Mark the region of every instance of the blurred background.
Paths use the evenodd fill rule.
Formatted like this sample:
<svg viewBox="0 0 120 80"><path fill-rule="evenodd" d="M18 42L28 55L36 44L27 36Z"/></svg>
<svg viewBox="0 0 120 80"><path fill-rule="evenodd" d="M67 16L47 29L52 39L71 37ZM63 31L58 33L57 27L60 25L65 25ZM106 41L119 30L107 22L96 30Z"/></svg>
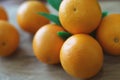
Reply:
<svg viewBox="0 0 120 80"><path fill-rule="evenodd" d="M20 39L21 43L18 50L16 51L17 53L18 54L12 57L7 59L1 58L0 59L0 80L37 80L35 79L44 80L75 80L75 79L66 74L60 66L57 66L56 68L53 66L41 64L36 59L33 54L32 52L31 41L31 36L24 32L20 29L17 23L16 17L17 11L19 7L25 0L0 0L0 5L4 7L6 10L8 14L10 23L14 25L19 31L22 38ZM105 58L105 63L103 71L99 74L93 79L91 80L120 80L120 61L119 63L120 59L119 58L115 58L110 56L107 56L106 60ZM108 11L110 13L120 13L120 1L118 0L100 0L100 5L102 9L102 11ZM49 9L50 9L51 13L57 13L54 9L50 8L52 7L44 2L47 0L39 0L45 3ZM109 62L112 60L113 60L112 63ZM116 62L115 66L113 63ZM57 71L57 73L54 72ZM55 76L58 75L57 77Z"/></svg>

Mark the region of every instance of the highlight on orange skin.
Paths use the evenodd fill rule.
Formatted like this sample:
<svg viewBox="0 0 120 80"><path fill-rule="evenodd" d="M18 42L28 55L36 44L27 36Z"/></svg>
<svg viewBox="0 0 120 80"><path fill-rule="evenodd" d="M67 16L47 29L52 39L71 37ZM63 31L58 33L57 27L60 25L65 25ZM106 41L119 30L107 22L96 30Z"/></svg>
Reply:
<svg viewBox="0 0 120 80"><path fill-rule="evenodd" d="M57 25L53 24L49 24L47 25L46 25L39 29L35 35L33 41L33 48L35 56L39 59L37 60L39 60L44 63L49 64L55 64L60 63L59 54L60 54L60 50L62 46L62 45L64 42L64 40L57 35L58 30L59 31L63 31L65 30L61 27Z"/></svg>

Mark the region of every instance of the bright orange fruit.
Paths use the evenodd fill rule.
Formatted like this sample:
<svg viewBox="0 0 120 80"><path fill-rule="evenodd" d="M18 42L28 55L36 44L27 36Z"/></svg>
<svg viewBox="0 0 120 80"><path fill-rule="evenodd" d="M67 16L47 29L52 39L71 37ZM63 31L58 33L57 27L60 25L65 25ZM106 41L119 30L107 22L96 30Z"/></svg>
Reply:
<svg viewBox="0 0 120 80"><path fill-rule="evenodd" d="M98 29L97 28L97 32L96 36L98 40L104 49L104 50L110 54L115 55L120 55L120 14L111 14L107 16L103 18L103 19Z"/></svg>
<svg viewBox="0 0 120 80"><path fill-rule="evenodd" d="M49 20L44 17L37 14L39 12L44 12L48 13L49 12L46 6L42 2L38 1L27 1L25 2L19 7L17 15L17 19L18 23L22 29L28 32L33 34L42 26L49 23Z"/></svg>
<svg viewBox="0 0 120 80"><path fill-rule="evenodd" d="M1 19L0 24L0 56L8 56L12 54L13 54L13 53L16 49L18 47L19 41L19 34L17 30L16 30L14 26L9 23L5 21L2 21Z"/></svg>
<svg viewBox="0 0 120 80"><path fill-rule="evenodd" d="M78 35L74 35L67 39L63 45L60 52L60 57L61 63L65 71L71 75L75 77L81 78L84 79L90 78L96 75L100 70L103 65L103 54L102 49L98 42L93 38L90 36L86 34L76 34Z"/></svg>
<svg viewBox="0 0 120 80"><path fill-rule="evenodd" d="M49 24L47 25L46 25L39 29L35 35L33 41L33 48L35 55L38 59L39 60L45 63L50 64L55 64L60 62L59 56L61 47L64 41L64 40L57 35L57 32L60 31L64 31L63 28L54 24Z"/></svg>
<svg viewBox="0 0 120 80"><path fill-rule="evenodd" d="M98 0L90 0L92 1L88 0L63 0L60 6L59 13L60 21L63 27L69 32L73 34L84 33L89 33L96 29L98 26L101 20L102 12L101 14L101 9L99 5Z"/></svg>

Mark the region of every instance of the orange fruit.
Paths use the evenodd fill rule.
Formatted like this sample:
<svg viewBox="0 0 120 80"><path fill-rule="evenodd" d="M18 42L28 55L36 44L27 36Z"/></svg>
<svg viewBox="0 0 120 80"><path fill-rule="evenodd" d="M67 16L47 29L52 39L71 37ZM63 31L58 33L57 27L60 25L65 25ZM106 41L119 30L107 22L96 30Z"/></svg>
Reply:
<svg viewBox="0 0 120 80"><path fill-rule="evenodd" d="M102 12L101 14L101 9L99 5L98 0L90 0L92 1L86 0L63 0L60 6L59 11L59 15L60 21L63 27L69 32L73 34L86 33L90 33L94 30L96 29L99 24L101 20Z"/></svg>
<svg viewBox="0 0 120 80"><path fill-rule="evenodd" d="M44 12L48 13L49 12L46 6L42 2L38 1L27 1L25 2L19 7L17 15L17 19L18 23L23 30L28 32L32 34L33 34L42 26L49 23L49 20L44 17L37 14L39 12Z"/></svg>
<svg viewBox="0 0 120 80"><path fill-rule="evenodd" d="M35 54L38 59L39 60L45 63L50 64L56 64L60 62L59 56L61 47L64 41L64 40L57 35L57 32L60 31L64 31L62 27L52 24L47 24L49 25L46 25L39 29L35 35L33 41L33 49Z"/></svg>
<svg viewBox="0 0 120 80"><path fill-rule="evenodd" d="M16 30L14 26L9 23L5 21L2 21L1 19L0 24L0 56L8 56L12 54L13 54L13 53L16 49L18 47L19 41L19 34L17 30Z"/></svg>
<svg viewBox="0 0 120 80"><path fill-rule="evenodd" d="M0 7L0 20L3 20L8 21L8 18L7 13L3 7L1 5Z"/></svg>
<svg viewBox="0 0 120 80"><path fill-rule="evenodd" d="M60 57L61 63L65 71L71 75L75 77L81 78L84 79L90 78L96 75L100 70L103 64L103 54L102 49L98 42L93 38L90 36L86 34L78 34L74 35L67 39L63 45L60 52Z"/></svg>
<svg viewBox="0 0 120 80"><path fill-rule="evenodd" d="M109 15L104 18L103 19L98 29L97 28L97 32L96 35L97 39L105 51L109 53L109 54L116 55L120 55L120 14L111 14Z"/></svg>

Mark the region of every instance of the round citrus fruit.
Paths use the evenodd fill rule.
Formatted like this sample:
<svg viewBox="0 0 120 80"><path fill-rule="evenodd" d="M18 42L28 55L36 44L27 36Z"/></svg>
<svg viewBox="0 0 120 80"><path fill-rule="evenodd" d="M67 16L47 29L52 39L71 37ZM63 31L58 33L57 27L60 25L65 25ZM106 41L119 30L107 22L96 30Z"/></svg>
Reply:
<svg viewBox="0 0 120 80"><path fill-rule="evenodd" d="M0 56L8 56L12 54L16 49L18 47L19 41L19 35L18 31L14 28L14 26L5 21L2 21L1 19L0 24Z"/></svg>
<svg viewBox="0 0 120 80"><path fill-rule="evenodd" d="M103 19L99 27L98 27L96 36L98 40L104 49L104 50L110 54L115 55L120 55L120 14L111 14L107 16L103 18Z"/></svg>
<svg viewBox="0 0 120 80"><path fill-rule="evenodd" d="M45 5L46 4L41 3L43 2L37 1L27 1L25 2L19 7L17 15L17 19L18 23L23 30L33 34L42 26L49 23L49 20L44 17L37 14L39 12L44 12L48 13L49 12Z"/></svg>
<svg viewBox="0 0 120 80"><path fill-rule="evenodd" d="M47 24L49 25L46 25L39 29L35 35L34 39L33 40L33 49L35 54L38 59L39 60L45 63L50 64L55 64L60 62L59 56L61 47L64 41L64 40L57 35L57 32L62 31L64 31L62 27L52 24Z"/></svg>
<svg viewBox="0 0 120 80"><path fill-rule="evenodd" d="M4 20L7 21L8 19L7 13L3 7L1 5L0 7L0 20Z"/></svg>
<svg viewBox="0 0 120 80"><path fill-rule="evenodd" d="M101 15L102 15L100 6L99 5L98 0L90 0L92 1L86 0L63 0L61 4L59 9L59 13L60 21L63 27L69 32L73 34L85 33L89 33L96 29L99 24L101 20Z"/></svg>
<svg viewBox="0 0 120 80"><path fill-rule="evenodd" d="M98 42L93 38L90 36L86 34L76 34L78 35L74 35L67 39L63 45L60 52L60 57L61 63L66 72L75 77L81 78L84 79L90 78L96 75L100 70L103 64L103 54L102 49Z"/></svg>

